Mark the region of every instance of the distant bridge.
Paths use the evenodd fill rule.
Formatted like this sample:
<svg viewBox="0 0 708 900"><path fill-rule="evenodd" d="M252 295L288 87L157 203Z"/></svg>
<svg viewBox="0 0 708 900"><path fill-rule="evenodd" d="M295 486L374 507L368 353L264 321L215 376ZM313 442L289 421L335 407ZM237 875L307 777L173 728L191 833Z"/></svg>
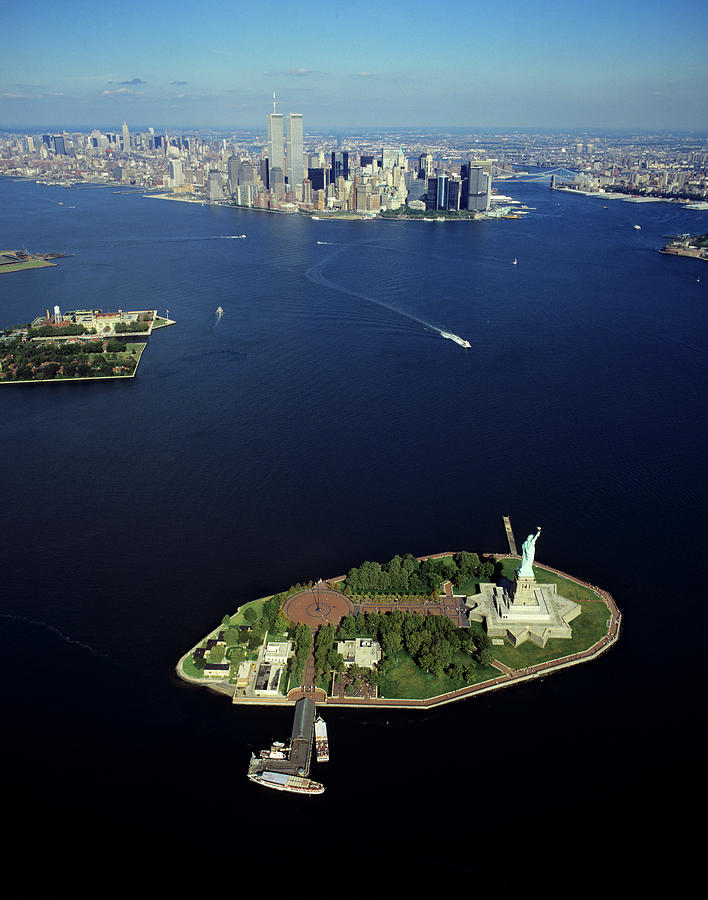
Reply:
<svg viewBox="0 0 708 900"><path fill-rule="evenodd" d="M531 181L550 180L553 175L555 175L562 179L575 179L579 173L568 169L564 167L558 167L556 168L547 170L542 172L532 173L523 173L513 176L515 180L524 181Z"/></svg>

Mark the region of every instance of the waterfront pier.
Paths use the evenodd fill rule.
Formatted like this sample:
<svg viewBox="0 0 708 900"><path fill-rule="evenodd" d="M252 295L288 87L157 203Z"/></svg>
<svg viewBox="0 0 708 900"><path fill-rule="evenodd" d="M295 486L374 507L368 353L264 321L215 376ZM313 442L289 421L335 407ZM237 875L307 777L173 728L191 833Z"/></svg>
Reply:
<svg viewBox="0 0 708 900"><path fill-rule="evenodd" d="M503 516L503 520L509 547L510 554L514 556L518 555L514 536L511 525L509 516Z"/></svg>
<svg viewBox="0 0 708 900"><path fill-rule="evenodd" d="M308 697L302 697L295 705L295 710L289 750L285 759L269 758L252 758L249 768L249 774L259 774L265 771L282 773L295 776L308 777L310 768L314 731L314 722L316 709L314 701Z"/></svg>

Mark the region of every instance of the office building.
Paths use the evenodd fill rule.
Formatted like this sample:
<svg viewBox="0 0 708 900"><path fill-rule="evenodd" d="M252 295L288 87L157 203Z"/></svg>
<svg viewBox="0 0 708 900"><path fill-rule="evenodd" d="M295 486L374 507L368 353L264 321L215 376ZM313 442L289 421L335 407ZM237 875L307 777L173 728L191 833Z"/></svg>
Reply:
<svg viewBox="0 0 708 900"><path fill-rule="evenodd" d="M129 152L130 148L130 136L128 127L125 119L122 124L122 148L125 153Z"/></svg>
<svg viewBox="0 0 708 900"><path fill-rule="evenodd" d="M348 151L335 150L331 154L331 168L330 177L332 182L336 184L340 176L346 180L349 176L349 155Z"/></svg>
<svg viewBox="0 0 708 900"><path fill-rule="evenodd" d="M284 170L278 166L273 166L269 168L269 190L275 195L276 199L280 199L285 193L285 177Z"/></svg>
<svg viewBox="0 0 708 900"><path fill-rule="evenodd" d="M313 191L322 190L326 190L327 186L329 183L329 170L322 168L311 168L308 172L308 176L311 182Z"/></svg>
<svg viewBox="0 0 708 900"><path fill-rule="evenodd" d="M448 198L448 176L443 172L438 172L437 174L436 209L440 209L443 210L447 208Z"/></svg>
<svg viewBox="0 0 708 900"><path fill-rule="evenodd" d="M181 160L177 159L171 159L168 164L168 187L172 189L180 187L184 184L184 178Z"/></svg>
<svg viewBox="0 0 708 900"><path fill-rule="evenodd" d="M433 158L430 153L424 153L419 158L419 169L424 172L426 178L433 176L434 172Z"/></svg>
<svg viewBox="0 0 708 900"><path fill-rule="evenodd" d="M225 199L224 198L222 175L219 171L210 171L207 186L207 196L210 201Z"/></svg>
<svg viewBox="0 0 708 900"><path fill-rule="evenodd" d="M232 155L228 161L228 184L230 193L235 194L239 183L239 178L241 166L240 160L235 156Z"/></svg>
<svg viewBox="0 0 708 900"><path fill-rule="evenodd" d="M461 180L456 177L449 177L448 182L447 210L460 210L461 188Z"/></svg>
<svg viewBox="0 0 708 900"><path fill-rule="evenodd" d="M482 212L489 208L491 192L491 174L485 170L484 166L470 162L467 169L468 176L467 181L467 210Z"/></svg>
<svg viewBox="0 0 708 900"><path fill-rule="evenodd" d="M294 191L297 185L301 185L305 179L304 162L303 131L303 115L296 113L289 113L286 118L287 173L287 182L290 190Z"/></svg>
<svg viewBox="0 0 708 900"><path fill-rule="evenodd" d="M269 182L273 179L270 175L270 171L276 168L280 169L281 173L285 171L284 145L283 138L283 118L282 114L272 113L267 116L267 130L268 146L267 151L269 171Z"/></svg>

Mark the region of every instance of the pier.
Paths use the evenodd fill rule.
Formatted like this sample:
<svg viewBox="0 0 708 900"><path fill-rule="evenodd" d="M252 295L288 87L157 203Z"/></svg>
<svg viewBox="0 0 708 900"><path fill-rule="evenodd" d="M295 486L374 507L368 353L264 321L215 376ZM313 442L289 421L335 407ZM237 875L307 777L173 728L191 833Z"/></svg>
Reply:
<svg viewBox="0 0 708 900"><path fill-rule="evenodd" d="M308 697L304 697L296 702L289 752L286 759L260 758L252 758L249 767L249 774L258 774L264 771L276 772L305 777L309 776L313 743L314 729L314 722L316 709L314 701Z"/></svg>
<svg viewBox="0 0 708 900"><path fill-rule="evenodd" d="M505 529L510 552L511 555L518 556L515 540L511 525L509 516L503 516L503 520Z"/></svg>

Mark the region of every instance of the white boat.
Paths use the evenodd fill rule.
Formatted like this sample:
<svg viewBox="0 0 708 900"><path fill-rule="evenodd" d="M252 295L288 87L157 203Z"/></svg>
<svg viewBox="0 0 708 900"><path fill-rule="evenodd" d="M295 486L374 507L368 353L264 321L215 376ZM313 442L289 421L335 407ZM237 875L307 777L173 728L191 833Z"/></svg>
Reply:
<svg viewBox="0 0 708 900"><path fill-rule="evenodd" d="M641 226L637 224L636 224L632 227L636 230L641 230Z"/></svg>
<svg viewBox="0 0 708 900"><path fill-rule="evenodd" d="M285 772L267 771L259 773L250 773L247 778L255 783L277 790L305 794L322 794L325 789L323 785L304 776L292 775Z"/></svg>
<svg viewBox="0 0 708 900"><path fill-rule="evenodd" d="M517 265L517 258L514 258L512 262L513 265Z"/></svg>
<svg viewBox="0 0 708 900"><path fill-rule="evenodd" d="M322 717L318 716L314 725L316 760L319 762L329 761L329 757L328 736L326 724Z"/></svg>
<svg viewBox="0 0 708 900"><path fill-rule="evenodd" d="M454 334L446 332L440 332L441 336L446 339L452 340L459 345L464 348L469 349L471 346L470 342Z"/></svg>
<svg viewBox="0 0 708 900"><path fill-rule="evenodd" d="M216 312L217 316L221 317L223 314L223 310L221 306L219 306L218 308L217 306Z"/></svg>

